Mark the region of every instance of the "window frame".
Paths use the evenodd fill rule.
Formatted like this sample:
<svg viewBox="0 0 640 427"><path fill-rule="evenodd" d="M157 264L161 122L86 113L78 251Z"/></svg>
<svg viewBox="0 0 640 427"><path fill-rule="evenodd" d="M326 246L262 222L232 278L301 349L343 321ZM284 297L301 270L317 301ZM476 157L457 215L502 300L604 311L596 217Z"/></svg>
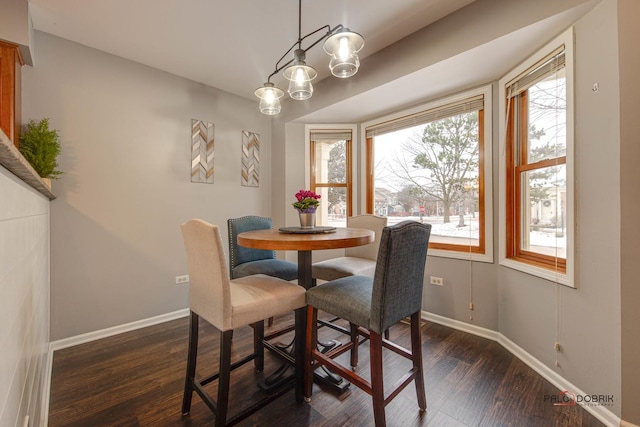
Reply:
<svg viewBox="0 0 640 427"><path fill-rule="evenodd" d="M479 225L479 247L474 247L462 245L451 245L429 242L429 256L469 260L493 263L493 232L492 157L492 112L493 106L491 85L487 85L454 95L437 99L421 105L362 123L361 128L361 150L363 154L361 160L361 181L363 185L361 195L361 202L368 214L373 212L374 159L373 153L373 139L366 137L366 129L379 124L458 102L481 95L484 97L484 108L478 115L479 137L479 167L480 173L478 188L480 209L484 209L483 220ZM453 249L457 246L465 249Z"/></svg>
<svg viewBox="0 0 640 427"><path fill-rule="evenodd" d="M575 231L574 212L574 107L574 42L573 27L562 34L532 55L499 80L498 90L499 110L499 122L501 157L500 165L499 212L500 233L499 263L504 266L571 287L575 287L574 268L575 251L574 240ZM518 152L522 157L526 138L516 138L515 131L524 132L520 126L517 130L508 126L509 117L516 114L520 120L527 110L522 102L520 111L516 111L516 103L507 99L507 85L530 70L564 45L566 89L566 154L556 158L522 165L521 159L516 163ZM565 164L566 170L566 259L540 254L522 249L520 244L522 225L522 211L523 207L521 185L519 172L527 170L533 166L554 166Z"/></svg>
<svg viewBox="0 0 640 427"><path fill-rule="evenodd" d="M354 141L357 140L357 126L349 124L305 124L305 140L307 164L308 170L306 174L308 181L307 187L314 192L319 188L327 188L331 187L342 188L346 188L347 209L346 216L353 216L356 211L354 192L354 177L356 176L355 169L356 164L355 159ZM322 130L351 131L351 140L347 140L346 147L346 160L347 164L346 171L346 183L316 183L315 158L314 141L311 140L311 132L315 130Z"/></svg>

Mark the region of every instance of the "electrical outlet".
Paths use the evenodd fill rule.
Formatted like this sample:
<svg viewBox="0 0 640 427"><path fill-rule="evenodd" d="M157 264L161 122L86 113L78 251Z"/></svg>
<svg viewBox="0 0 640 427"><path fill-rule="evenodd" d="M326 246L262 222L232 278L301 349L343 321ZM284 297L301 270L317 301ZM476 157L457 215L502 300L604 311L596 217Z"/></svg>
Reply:
<svg viewBox="0 0 640 427"><path fill-rule="evenodd" d="M181 284L190 282L189 281L189 275L184 275L180 276L176 276L175 281L176 284Z"/></svg>
<svg viewBox="0 0 640 427"><path fill-rule="evenodd" d="M430 284L438 286L443 286L444 282L443 283L443 278L432 276L430 276Z"/></svg>

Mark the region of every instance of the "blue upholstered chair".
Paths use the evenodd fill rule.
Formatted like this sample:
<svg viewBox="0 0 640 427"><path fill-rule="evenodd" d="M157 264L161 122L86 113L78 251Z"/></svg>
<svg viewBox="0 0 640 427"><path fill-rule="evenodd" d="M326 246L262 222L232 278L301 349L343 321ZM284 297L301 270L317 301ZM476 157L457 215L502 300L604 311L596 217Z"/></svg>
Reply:
<svg viewBox="0 0 640 427"><path fill-rule="evenodd" d="M298 278L298 268L297 264L289 261L276 259L274 250L264 250L248 248L238 245L237 240L237 235L243 232L257 230L268 229L272 229L273 227L271 218L256 216L246 216L228 220L229 252L229 262L230 274L232 279L238 278L254 274L263 274L290 281Z"/></svg>
<svg viewBox="0 0 640 427"><path fill-rule="evenodd" d="M308 290L306 294L307 310L307 343L317 342L317 310L330 313L350 322L351 339L345 348L339 347L324 354L311 345L306 348L306 358L305 395L308 400L311 396L314 370L321 364L373 396L375 426L380 427L385 425L385 405L413 380L415 383L419 408L424 411L426 407L421 348L420 319L425 266L431 225L410 221L383 228L374 277L350 276L334 280ZM412 368L397 387L385 395L383 380L382 348L386 348L412 361ZM338 364L333 358L347 350L351 349L351 364L354 370L357 364L359 335L370 338L370 357L371 383ZM382 338L384 330L408 316L411 321L411 352Z"/></svg>
<svg viewBox="0 0 640 427"><path fill-rule="evenodd" d="M294 311L296 320L295 378L286 382L285 388L296 387L295 398L301 404L303 397L304 339L305 289L297 284L266 275L251 275L231 280L226 265L222 241L218 227L194 218L181 226L187 257L188 271L190 278L189 294L190 324L187 367L182 408L182 415L189 415L194 390L215 415L215 426L219 427L238 422L275 399L270 395L227 419L231 371L254 359L256 370L262 371L264 364L264 319ZM196 379L196 368L199 330L198 326L200 318L204 319L220 332L219 373L200 379ZM235 362L231 363L232 333L234 329L253 324L255 336L253 353ZM203 386L218 379L217 400L211 398Z"/></svg>

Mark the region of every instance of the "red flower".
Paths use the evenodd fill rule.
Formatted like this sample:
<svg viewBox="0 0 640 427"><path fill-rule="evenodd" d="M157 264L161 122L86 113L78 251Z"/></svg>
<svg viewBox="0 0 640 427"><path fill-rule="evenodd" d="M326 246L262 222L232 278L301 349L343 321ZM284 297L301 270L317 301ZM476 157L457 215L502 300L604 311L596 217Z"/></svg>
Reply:
<svg viewBox="0 0 640 427"><path fill-rule="evenodd" d="M293 207L301 211L311 210L315 212L315 210L319 204L319 200L321 196L312 191L308 190L301 190L295 195L297 202L293 203Z"/></svg>

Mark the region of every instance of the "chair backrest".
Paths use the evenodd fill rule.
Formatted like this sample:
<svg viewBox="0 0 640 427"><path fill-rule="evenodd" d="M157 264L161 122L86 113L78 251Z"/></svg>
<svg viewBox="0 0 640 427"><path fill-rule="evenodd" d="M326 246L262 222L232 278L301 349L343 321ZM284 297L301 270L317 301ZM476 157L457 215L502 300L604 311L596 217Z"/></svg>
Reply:
<svg viewBox="0 0 640 427"><path fill-rule="evenodd" d="M218 227L199 219L193 219L181 225L181 229L187 257L188 270L190 281L189 287L190 309L220 330L226 330L230 328L231 312L230 283L229 273L227 270L222 241Z"/></svg>
<svg viewBox="0 0 640 427"><path fill-rule="evenodd" d="M414 221L404 221L398 224L384 228L382 234L374 278L372 294L370 328L376 332L381 333L389 327L406 317L420 310L422 305L422 294L427 251L431 228L431 224L424 224Z"/></svg>
<svg viewBox="0 0 640 427"><path fill-rule="evenodd" d="M248 262L266 259L275 259L275 251L271 250L264 250L248 248L238 245L237 240L237 235L246 231L269 229L273 228L271 218L256 216L245 216L240 218L228 219L229 255L229 263L231 273L235 267L241 264Z"/></svg>
<svg viewBox="0 0 640 427"><path fill-rule="evenodd" d="M374 231L375 235L375 242L365 245L345 249L345 256L369 259L374 261L377 259L381 236L383 228L387 225L387 218L370 214L364 214L359 216L347 217L347 227L368 229Z"/></svg>

